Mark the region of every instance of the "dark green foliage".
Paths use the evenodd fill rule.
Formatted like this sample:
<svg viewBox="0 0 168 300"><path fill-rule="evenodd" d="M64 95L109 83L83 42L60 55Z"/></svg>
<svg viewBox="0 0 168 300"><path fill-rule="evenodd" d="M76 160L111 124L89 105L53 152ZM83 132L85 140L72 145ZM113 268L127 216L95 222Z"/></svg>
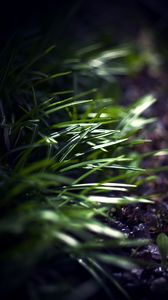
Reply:
<svg viewBox="0 0 168 300"><path fill-rule="evenodd" d="M35 55L35 50L29 46L24 49L18 49L11 54L5 53L8 58L8 62L2 64L1 73L1 138L0 161L1 196L0 211L1 215L0 228L1 250L1 293L4 298L19 293L30 299L87 299L98 292L99 286L103 287L108 296L111 297L111 292L105 282L109 281L116 285L112 276L106 270L106 265L110 264L128 269L135 267L135 262L126 257L122 257L122 251L114 251L123 247L136 247L145 244L147 240L129 240L127 236L106 224L110 208L140 201L146 203L152 202L142 197L137 197L135 189L139 175L145 176L145 170L140 168L141 157L132 155L134 144L145 142L137 137L137 133L152 120L144 118L140 115L155 101L152 96L147 96L128 108L124 108L115 104L112 99L104 97L102 89L97 90L97 80L91 79L97 76L103 80L109 85L113 63L113 59L128 55L125 49L110 50L85 58L85 63L81 63L82 58L78 55L74 64L68 58L60 60L58 53L53 46ZM89 291L80 298L79 291L85 284ZM88 279L83 268L93 276ZM111 64L111 68L106 67L107 59ZM80 279L77 272L81 272Z"/></svg>
<svg viewBox="0 0 168 300"><path fill-rule="evenodd" d="M166 234L162 233L161 233L157 236L157 240L156 240L160 253L162 262L161 263L163 268L166 268L167 267L167 263L168 247L168 238Z"/></svg>

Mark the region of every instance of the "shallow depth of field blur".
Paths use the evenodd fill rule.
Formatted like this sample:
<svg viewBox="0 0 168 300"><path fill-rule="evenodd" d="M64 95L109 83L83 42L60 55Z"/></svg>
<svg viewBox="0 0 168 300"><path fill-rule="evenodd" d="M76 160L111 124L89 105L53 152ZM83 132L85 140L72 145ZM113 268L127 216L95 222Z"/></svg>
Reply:
<svg viewBox="0 0 168 300"><path fill-rule="evenodd" d="M122 0L86 1L82 0L62 1L41 1L22 3L7 0L0 12L0 186L1 191L0 212L0 242L1 246L0 263L0 298L4 299L50 300L54 299L67 300L124 299L151 300L160 298L165 299L168 292L168 267L167 263L168 249L168 157L168 102L167 98L168 86L168 32L167 1L148 0L126 1Z"/></svg>

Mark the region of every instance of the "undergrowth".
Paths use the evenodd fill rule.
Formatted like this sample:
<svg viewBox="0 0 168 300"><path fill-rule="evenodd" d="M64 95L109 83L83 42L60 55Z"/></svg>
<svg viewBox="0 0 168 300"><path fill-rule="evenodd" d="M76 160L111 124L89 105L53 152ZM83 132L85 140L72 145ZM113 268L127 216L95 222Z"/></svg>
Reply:
<svg viewBox="0 0 168 300"><path fill-rule="evenodd" d="M1 219L0 224L1 258L0 282L2 299L20 295L26 299L88 299L96 294L100 289L104 290L108 298L112 298L113 288L117 286L121 293L125 294L106 267L107 265L129 269L136 267L136 261L122 255L123 247L139 247L149 242L145 240L131 240L123 233L108 225L109 211L126 204L131 204L136 202L151 203L149 199L137 196L136 187L142 179L146 177L146 171L140 167L141 155L136 153L135 145L145 142L138 134L144 126L154 120L142 116L143 112L156 101L152 96L148 95L128 107L122 107L104 93L104 87L109 86L114 82L116 73L124 73L121 63L129 54L128 49L122 48L103 51L88 48L77 53L71 58L58 56L57 50L54 46L36 53L36 49L27 46L23 49L17 49L12 52L8 49L1 53L2 68L0 72L1 78L0 92L1 96L0 108L1 114L1 141L0 156L1 200L0 207Z"/></svg>

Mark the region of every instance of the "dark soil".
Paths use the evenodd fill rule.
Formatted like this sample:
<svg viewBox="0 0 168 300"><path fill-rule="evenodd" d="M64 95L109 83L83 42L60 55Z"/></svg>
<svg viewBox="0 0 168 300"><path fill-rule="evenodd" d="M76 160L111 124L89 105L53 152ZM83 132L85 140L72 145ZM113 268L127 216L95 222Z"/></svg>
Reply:
<svg viewBox="0 0 168 300"><path fill-rule="evenodd" d="M146 197L151 194L155 195L154 199L155 201L154 205L146 205L142 204L130 205L124 207L116 213L116 220L115 227L125 233L131 238L145 238L150 239L151 243L147 246L141 248L135 253L128 253L131 257L143 260L143 263L139 269L134 269L130 272L121 272L123 271L114 272L115 277L126 290L133 300L135 298L141 300L158 299L159 296L163 299L167 299L168 289L168 269L161 269L161 257L156 242L157 235L162 232L168 235L168 171L158 172L155 182L143 185L140 190L140 195ZM151 93L156 96L157 100L156 104L147 112L148 116L157 117L157 121L152 126L152 131L150 126L143 131L144 137L151 140L151 142L138 146L138 152L143 153L168 148L168 113L167 90L167 76L164 72L160 72L157 76L152 77L149 69L146 69L131 78L122 78L120 82L123 92L123 96L122 103L126 105L134 101L136 95L136 99L147 93ZM162 156L158 157L148 158L143 162L143 167L148 168L154 168L163 167L168 165L168 160L167 156ZM128 255L127 251L124 255Z"/></svg>

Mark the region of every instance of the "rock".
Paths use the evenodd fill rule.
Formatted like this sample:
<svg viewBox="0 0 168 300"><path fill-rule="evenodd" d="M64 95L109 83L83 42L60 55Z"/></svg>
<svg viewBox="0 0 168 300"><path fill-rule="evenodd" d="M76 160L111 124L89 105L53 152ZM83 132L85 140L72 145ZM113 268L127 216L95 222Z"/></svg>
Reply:
<svg viewBox="0 0 168 300"><path fill-rule="evenodd" d="M162 295L164 295L167 291L168 293L168 282L164 277L160 277L156 279L155 279L151 282L151 286L150 287L151 291L155 293L156 292Z"/></svg>

